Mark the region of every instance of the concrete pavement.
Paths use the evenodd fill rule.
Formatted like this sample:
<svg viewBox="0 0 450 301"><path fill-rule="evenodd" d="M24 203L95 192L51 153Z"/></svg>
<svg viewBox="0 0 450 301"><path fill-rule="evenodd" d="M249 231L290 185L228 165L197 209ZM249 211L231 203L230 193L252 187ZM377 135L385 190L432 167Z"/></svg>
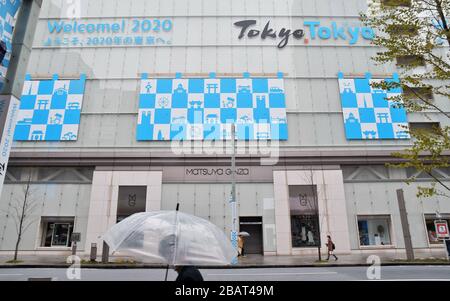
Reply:
<svg viewBox="0 0 450 301"><path fill-rule="evenodd" d="M299 267L334 266L365 266L369 265L368 260L368 255L340 255L338 260L331 259L327 261L318 262L317 256L271 256L250 255L239 259L239 263L232 268L266 268ZM7 261L11 259L10 257L0 256L0 268L31 268L36 267L57 268L59 267L63 268L69 265L66 263L67 257L61 256L20 256L19 259L23 262L16 264L8 264ZM83 267L92 268L160 268L165 266L160 264L147 264L131 262L129 258L119 257L110 257L110 264L90 264L87 258L80 257L83 261L81 263ZM450 264L449 262L443 259L430 259L408 263L401 261L394 261L402 259L401 257L384 257L380 258L382 265L390 265L413 264L417 265L444 264Z"/></svg>

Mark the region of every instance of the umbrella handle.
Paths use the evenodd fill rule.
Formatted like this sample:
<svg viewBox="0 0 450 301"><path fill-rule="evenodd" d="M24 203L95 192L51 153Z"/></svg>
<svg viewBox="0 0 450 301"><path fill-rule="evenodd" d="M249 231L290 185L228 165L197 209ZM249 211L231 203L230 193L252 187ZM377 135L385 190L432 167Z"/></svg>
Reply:
<svg viewBox="0 0 450 301"><path fill-rule="evenodd" d="M169 265L167 265L165 277L165 281L167 282L169 267Z"/></svg>

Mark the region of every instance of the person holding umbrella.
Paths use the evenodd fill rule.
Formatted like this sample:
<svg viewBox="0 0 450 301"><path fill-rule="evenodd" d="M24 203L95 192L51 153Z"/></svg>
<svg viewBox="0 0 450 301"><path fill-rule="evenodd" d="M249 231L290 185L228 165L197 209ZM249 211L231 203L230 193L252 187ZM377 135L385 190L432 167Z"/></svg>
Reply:
<svg viewBox="0 0 450 301"><path fill-rule="evenodd" d="M238 242L239 256L245 257L245 248L244 250L245 242L245 238L246 236L250 236L249 233L245 232L240 232L238 236Z"/></svg>
<svg viewBox="0 0 450 301"><path fill-rule="evenodd" d="M176 281L182 282L203 281L203 277L197 267L207 266L230 265L238 253L229 239L221 229L207 220L178 211L178 205L176 211L156 211L137 213L112 226L102 237L113 253L119 252L123 255L131 256L142 262L165 264L167 266L165 280L167 280L170 267L179 273Z"/></svg>
<svg viewBox="0 0 450 301"><path fill-rule="evenodd" d="M175 281L180 283L193 282L204 282L203 278L200 272L196 267L188 265L175 265L174 269L178 274L178 275ZM160 241L159 248L159 254L168 262L172 261L176 251L177 236L173 234L165 237Z"/></svg>
<svg viewBox="0 0 450 301"><path fill-rule="evenodd" d="M238 238L238 242L239 256L245 257L244 256L244 239L242 235L239 235Z"/></svg>
<svg viewBox="0 0 450 301"><path fill-rule="evenodd" d="M195 282L203 282L204 280L200 272L196 267L190 266L177 266L176 265L175 270L178 274L178 276L175 281L178 282L182 283Z"/></svg>

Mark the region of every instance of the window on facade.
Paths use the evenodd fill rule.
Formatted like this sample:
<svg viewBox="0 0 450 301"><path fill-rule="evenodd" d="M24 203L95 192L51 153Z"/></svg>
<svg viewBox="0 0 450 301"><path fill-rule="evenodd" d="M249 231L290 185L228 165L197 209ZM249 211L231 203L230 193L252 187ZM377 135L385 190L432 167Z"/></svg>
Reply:
<svg viewBox="0 0 450 301"><path fill-rule="evenodd" d="M291 216L291 228L292 246L297 248L308 247L313 247L320 246L320 230L317 195L317 187L312 185L298 185L294 186L289 186L290 218Z"/></svg>
<svg viewBox="0 0 450 301"><path fill-rule="evenodd" d="M421 130L422 131L436 132L437 131L435 130L440 128L440 123L436 122L411 122L410 125L410 130L413 131Z"/></svg>
<svg viewBox="0 0 450 301"><path fill-rule="evenodd" d="M358 216L358 226L360 245L363 246L376 246L391 245L390 225L391 221L389 216Z"/></svg>
<svg viewBox="0 0 450 301"><path fill-rule="evenodd" d="M443 179L450 179L450 168L437 168L431 171L431 175L428 173L417 169L412 167L407 167L409 168L406 168L407 177L409 178L413 177L419 180L433 180L434 178Z"/></svg>
<svg viewBox="0 0 450 301"><path fill-rule="evenodd" d="M447 224L450 225L450 215L443 215L442 218L438 218L434 215L425 215L426 228L427 232L428 240L430 244L439 244L443 243L443 241L438 239L436 235L435 221L439 220L443 220L447 221Z"/></svg>
<svg viewBox="0 0 450 301"><path fill-rule="evenodd" d="M426 101L433 101L433 93L431 88L423 87L408 87L404 89L403 90L403 94L406 99L417 100L421 101L420 100L422 99Z"/></svg>
<svg viewBox="0 0 450 301"><path fill-rule="evenodd" d="M411 0L381 0L381 4L385 6L396 7L400 6L405 7L410 7L411 5Z"/></svg>
<svg viewBox="0 0 450 301"><path fill-rule="evenodd" d="M414 36L418 34L418 30L415 26L409 25L390 25L388 26L387 27L387 32L392 36Z"/></svg>
<svg viewBox="0 0 450 301"><path fill-rule="evenodd" d="M425 62L423 57L421 56L411 55L408 55L404 56L400 56L396 58L397 64L397 65L401 67L404 66L425 66Z"/></svg>
<svg viewBox="0 0 450 301"><path fill-rule="evenodd" d="M77 183L82 184L91 184L93 177L93 168L89 167L18 167L12 166L8 168L6 175L5 183L11 184L20 183L27 183L29 180L34 183L39 184L51 184L68 183L73 184Z"/></svg>
<svg viewBox="0 0 450 301"><path fill-rule="evenodd" d="M74 218L42 218L42 224L43 234L42 239L41 246L46 247L70 247L71 243L70 238L73 232L74 222Z"/></svg>
<svg viewBox="0 0 450 301"><path fill-rule="evenodd" d="M342 166L344 181L348 182L355 181L385 181L389 179L389 171L387 167L383 165L357 165L359 166L351 165L346 166Z"/></svg>

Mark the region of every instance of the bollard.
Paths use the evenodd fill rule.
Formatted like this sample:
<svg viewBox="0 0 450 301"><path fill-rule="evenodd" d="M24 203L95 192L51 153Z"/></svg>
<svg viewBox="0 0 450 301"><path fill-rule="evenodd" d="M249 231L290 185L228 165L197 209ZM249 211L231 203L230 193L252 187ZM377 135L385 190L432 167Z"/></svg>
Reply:
<svg viewBox="0 0 450 301"><path fill-rule="evenodd" d="M109 262L109 247L107 243L105 242L103 242L102 259L102 263L106 264L107 263Z"/></svg>
<svg viewBox="0 0 450 301"><path fill-rule="evenodd" d="M72 244L72 255L76 255L77 247L77 243L75 240Z"/></svg>
<svg viewBox="0 0 450 301"><path fill-rule="evenodd" d="M97 258L97 244L95 243L91 243L90 260L92 262L96 262Z"/></svg>

